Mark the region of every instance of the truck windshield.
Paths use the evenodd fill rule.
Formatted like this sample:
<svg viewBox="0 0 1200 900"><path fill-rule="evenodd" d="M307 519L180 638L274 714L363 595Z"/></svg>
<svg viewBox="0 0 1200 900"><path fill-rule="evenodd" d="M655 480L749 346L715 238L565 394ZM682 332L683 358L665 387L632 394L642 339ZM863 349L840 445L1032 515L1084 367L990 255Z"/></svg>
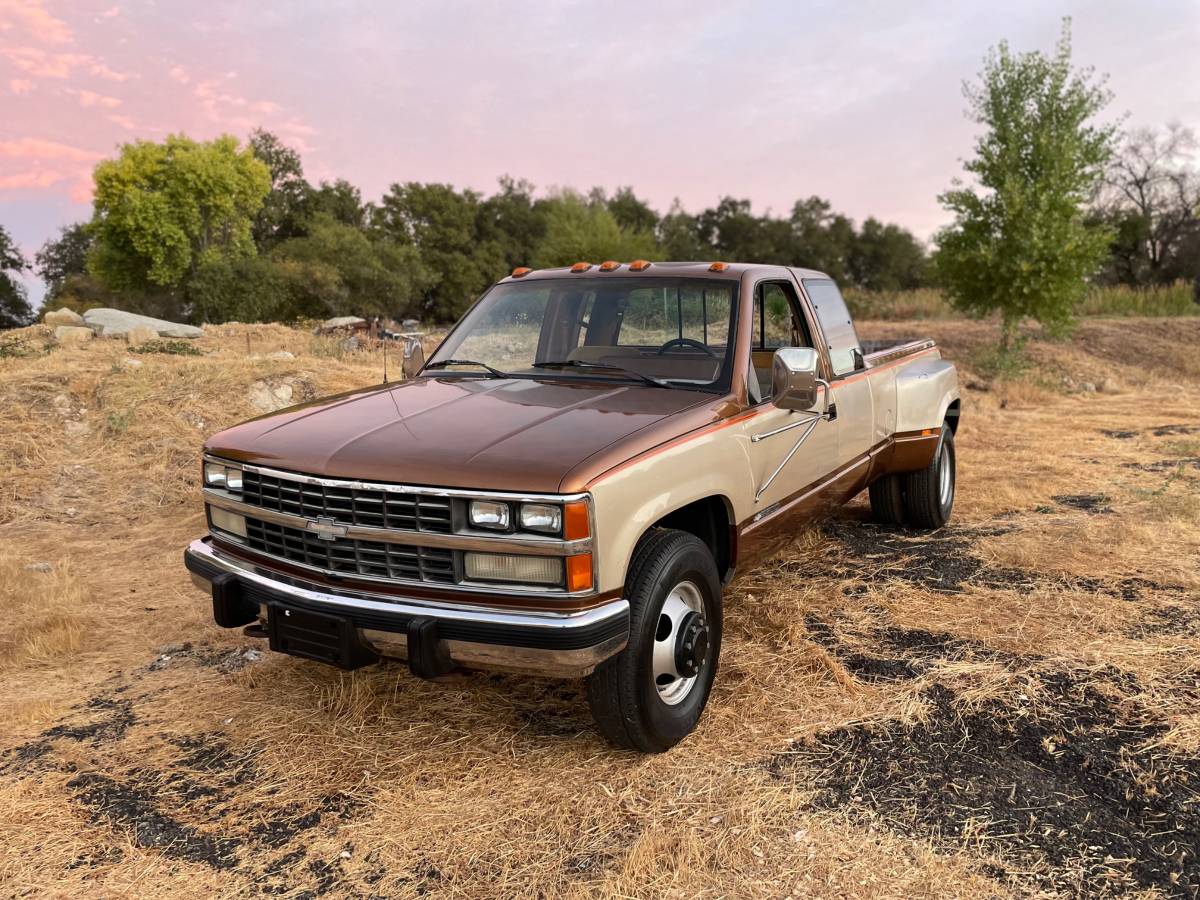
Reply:
<svg viewBox="0 0 1200 900"><path fill-rule="evenodd" d="M687 278L614 277L540 279L525 283L509 282L494 287L473 307L433 355L427 367L444 372L481 373L494 370L508 376L624 380L653 385L713 390L727 389L732 358L731 341L737 296L736 281Z"/></svg>

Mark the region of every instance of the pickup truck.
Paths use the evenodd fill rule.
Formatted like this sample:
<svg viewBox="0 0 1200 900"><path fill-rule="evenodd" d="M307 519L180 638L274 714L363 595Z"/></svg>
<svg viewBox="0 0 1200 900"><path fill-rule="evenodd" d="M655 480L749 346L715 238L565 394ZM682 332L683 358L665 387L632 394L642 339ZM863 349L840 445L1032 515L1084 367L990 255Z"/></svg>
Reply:
<svg viewBox="0 0 1200 900"><path fill-rule="evenodd" d="M835 281L818 271L766 264L609 262L535 271L520 267L488 290L459 321L416 376L293 407L243 423L211 437L203 448L202 478L209 533L186 548L185 565L211 599L216 624L269 640L270 649L351 669L388 657L405 659L415 676L437 679L459 670L486 669L586 680L588 700L600 733L617 745L645 752L664 752L694 729L712 690L722 644L722 586L836 505L868 488L873 515L880 522L936 530L952 513L960 400L956 372L930 340L865 353Z"/></svg>

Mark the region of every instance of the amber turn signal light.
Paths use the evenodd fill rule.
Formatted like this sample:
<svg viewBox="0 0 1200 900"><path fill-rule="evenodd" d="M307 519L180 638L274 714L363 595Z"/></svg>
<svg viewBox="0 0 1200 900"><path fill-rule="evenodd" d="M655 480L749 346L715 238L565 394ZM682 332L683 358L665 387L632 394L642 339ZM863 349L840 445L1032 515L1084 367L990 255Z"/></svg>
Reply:
<svg viewBox="0 0 1200 900"><path fill-rule="evenodd" d="M621 264L617 261L609 260L600 264L599 270L605 272L612 271L619 268Z"/></svg>
<svg viewBox="0 0 1200 900"><path fill-rule="evenodd" d="M572 592L590 590L593 586L592 563L592 553L587 553L566 557L566 571L567 591Z"/></svg>
<svg viewBox="0 0 1200 900"><path fill-rule="evenodd" d="M590 522L588 506L584 500L567 502L563 508L563 536L565 540L575 540L590 537Z"/></svg>
<svg viewBox="0 0 1200 900"><path fill-rule="evenodd" d="M724 272L729 266L729 264L724 262L714 262L709 266L709 271L716 272Z"/></svg>
<svg viewBox="0 0 1200 900"><path fill-rule="evenodd" d="M632 271L643 271L651 266L651 262L650 261L639 259L630 263L629 268Z"/></svg>
<svg viewBox="0 0 1200 900"><path fill-rule="evenodd" d="M586 271L591 268L591 264L587 262L581 261L574 264L569 268L572 273L577 273Z"/></svg>
<svg viewBox="0 0 1200 900"><path fill-rule="evenodd" d="M515 278L520 278L529 273L533 270L528 267L517 267L512 270L511 276Z"/></svg>

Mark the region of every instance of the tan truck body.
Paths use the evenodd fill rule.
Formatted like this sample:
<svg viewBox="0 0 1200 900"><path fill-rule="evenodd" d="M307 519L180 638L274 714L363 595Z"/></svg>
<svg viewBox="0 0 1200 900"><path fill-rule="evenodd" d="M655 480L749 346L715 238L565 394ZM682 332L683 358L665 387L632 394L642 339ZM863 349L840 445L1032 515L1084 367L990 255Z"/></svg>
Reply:
<svg viewBox="0 0 1200 900"><path fill-rule="evenodd" d="M382 385L263 417L216 435L206 443L205 456L229 481L206 485L211 534L189 546L185 559L197 583L211 593L220 624L248 623L255 634L271 631L271 616L303 615L344 617L354 649L304 651L294 634L287 650L353 668L364 651L408 659L419 675L450 665L517 670L568 677L584 676L626 645L629 615L625 584L635 548L654 528L668 526L701 536L725 581L819 516L882 477L926 468L937 452L944 422L956 429L960 394L954 368L928 340L863 355L847 315L832 326L816 312L810 286L833 284L820 272L769 265L654 264L642 270L651 275L731 281L738 297L729 389L718 394L627 384L579 385L548 371L537 380L467 379L432 370L402 384ZM754 346L754 297L764 283L789 286L815 346L820 386L811 414L756 400L755 372L771 364L771 352ZM518 511L522 504L583 502L589 518L584 538L492 535L461 525L456 509L473 498L496 499ZM483 585L461 575L463 556L471 553L529 555L590 565L588 588ZM433 516L438 529L381 527L339 506L361 511L361 503L383 503ZM575 278L572 269L523 274L524 283ZM836 356L854 361L852 371L836 372ZM366 557L397 567L372 569ZM409 564L417 576L393 575ZM619 277L639 277L624 267Z"/></svg>

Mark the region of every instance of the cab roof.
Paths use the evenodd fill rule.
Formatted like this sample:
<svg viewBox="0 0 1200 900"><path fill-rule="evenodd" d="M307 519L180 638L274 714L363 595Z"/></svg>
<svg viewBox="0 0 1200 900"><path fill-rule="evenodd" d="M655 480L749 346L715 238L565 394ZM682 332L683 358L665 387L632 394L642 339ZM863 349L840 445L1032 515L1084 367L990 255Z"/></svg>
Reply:
<svg viewBox="0 0 1200 900"><path fill-rule="evenodd" d="M642 263L640 268L632 269L630 263L621 263L614 267L603 269L596 263L540 269L515 269L513 274L501 279L499 283L518 281L553 279L576 277L621 275L637 277L642 276L650 277L659 276L737 280L747 273L761 272L767 275L771 270L788 269L798 278L829 278L825 273L813 269L752 263L676 262L659 262ZM713 268L720 264L720 269Z"/></svg>

